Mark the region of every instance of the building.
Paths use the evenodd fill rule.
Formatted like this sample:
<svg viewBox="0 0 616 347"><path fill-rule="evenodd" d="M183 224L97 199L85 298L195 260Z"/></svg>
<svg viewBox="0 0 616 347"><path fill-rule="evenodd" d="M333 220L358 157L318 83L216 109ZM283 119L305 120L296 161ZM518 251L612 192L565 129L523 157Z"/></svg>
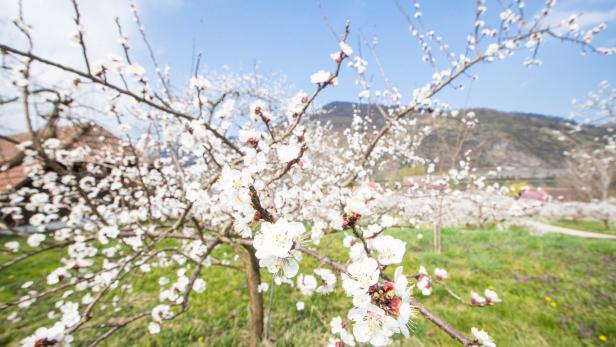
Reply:
<svg viewBox="0 0 616 347"><path fill-rule="evenodd" d="M59 140L59 149L69 150L82 149L84 154L82 161L78 161L73 164L72 171L79 172L88 162L99 163L104 162L103 158L106 153L123 152L121 140L113 134L94 122L88 123L59 126L47 133L43 138L55 138ZM0 137L0 206L9 203L9 193L31 184L29 173L33 167L42 165L41 159L31 163L24 163L23 144L33 139L29 132ZM0 212L0 223L8 225L18 225L24 223L20 220L15 221Z"/></svg>

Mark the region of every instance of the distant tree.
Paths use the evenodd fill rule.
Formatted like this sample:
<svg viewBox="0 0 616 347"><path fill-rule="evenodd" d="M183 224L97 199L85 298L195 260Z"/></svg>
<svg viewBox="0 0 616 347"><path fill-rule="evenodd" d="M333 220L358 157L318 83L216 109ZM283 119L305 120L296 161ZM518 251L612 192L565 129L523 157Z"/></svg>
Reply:
<svg viewBox="0 0 616 347"><path fill-rule="evenodd" d="M612 88L607 81L602 81L597 91L589 92L581 103L573 102L579 106L570 116L578 123L571 126L571 133L579 132L583 126L593 126L606 128L607 134L595 139L593 144L583 146L579 145L565 153L567 157L566 175L562 178L564 184L580 191L590 199L604 200L608 198L610 190L616 181L616 136L614 132L616 124L616 88Z"/></svg>
<svg viewBox="0 0 616 347"><path fill-rule="evenodd" d="M609 198L610 190L616 180L616 144L611 143L598 148L577 148L567 153L567 160L566 173L562 179L564 184L576 189L583 193L590 200L595 199L604 200Z"/></svg>

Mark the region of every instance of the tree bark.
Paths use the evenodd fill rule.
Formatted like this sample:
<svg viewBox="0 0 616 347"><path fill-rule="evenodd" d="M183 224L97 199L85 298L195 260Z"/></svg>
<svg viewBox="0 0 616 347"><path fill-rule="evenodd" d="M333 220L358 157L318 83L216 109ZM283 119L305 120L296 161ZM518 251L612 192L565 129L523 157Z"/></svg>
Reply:
<svg viewBox="0 0 616 347"><path fill-rule="evenodd" d="M263 337L264 318L263 299L261 293L257 290L261 282L259 263L255 255L255 249L250 245L243 245L242 247L246 249L245 260L245 268L247 283L249 294L249 347L256 347L258 343Z"/></svg>

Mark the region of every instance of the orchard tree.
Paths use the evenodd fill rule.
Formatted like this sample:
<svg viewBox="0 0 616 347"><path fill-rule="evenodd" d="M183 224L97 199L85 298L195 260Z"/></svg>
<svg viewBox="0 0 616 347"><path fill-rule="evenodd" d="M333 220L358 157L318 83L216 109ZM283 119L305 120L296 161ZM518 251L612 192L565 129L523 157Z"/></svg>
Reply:
<svg viewBox="0 0 616 347"><path fill-rule="evenodd" d="M476 308L496 304L501 300L491 289L464 299L446 286L446 269L400 268L407 244L382 232L402 224L398 207L377 203L393 191L370 182L371 174L388 160L430 165L432 158L418 158L412 150L426 133L409 131L420 117L439 117L453 110L436 98L441 91L472 78L475 65L499 62L517 53L528 54L525 65L537 64L541 44L550 39L572 43L597 54L614 54L614 49L593 47L592 40L604 27L581 30L575 17L555 26L548 21L556 1L548 0L537 16L526 18L524 1L494 2L489 11L485 1L478 0L464 51L455 53L440 35L424 26L420 3L399 7L434 76L407 99L389 82L384 90L374 90L365 76L368 62L350 46L348 22L332 47L331 66L309 75L313 90L292 94L278 81L255 74L203 73L198 68L182 88L172 85L171 68L159 66L151 49L152 74L136 61L119 20L115 24L123 55L92 60L88 49L87 18L81 16L77 0L73 0L75 31L73 38L83 58L80 66L65 65L39 54L24 12L12 22L23 36L23 43L1 44L2 80L13 88L0 97L4 106L19 107L32 141L17 143L22 152L1 165L4 171L21 163L28 165L31 184L3 194L2 215L35 226L38 232L28 235L15 228L13 232L21 238L3 245L12 255L0 271L53 250L61 252L60 265L44 278L25 281L20 299L0 305L8 319L15 320L46 299L56 302L47 315L54 323L41 327L22 339L22 346L68 346L73 340L93 347L138 321L145 321L150 334L158 334L169 322L191 309L191 300L207 291L203 268L217 265L231 271L242 270L246 280L249 302L249 344L254 347L264 336L264 289L293 281L304 295L326 295L341 288L348 297L348 310L331 319L331 346L389 345L397 335L408 338L413 332L413 322L423 316L462 345L495 346L490 336L480 328L464 333L431 312L418 297L432 294L433 286L440 285L460 303ZM356 73L361 99L373 103L384 123L379 129L366 125L365 117L355 114L352 126L339 137L328 124L306 121L318 96L338 83L338 77L348 66ZM51 130L63 124L88 125L92 120L112 119L121 135L121 146L66 148ZM160 296L142 297L138 306L130 303L141 274L163 272L176 274L171 278L159 276ZM336 261L317 249L322 237L344 232L344 245L350 248L347 261ZM65 81L48 83L32 72L41 67L60 72ZM212 252L225 244L235 253L229 258L215 258ZM147 47L151 47L134 6L132 15ZM321 264L310 274L301 261L311 257ZM273 275L272 286L262 283L261 270ZM461 181L467 166L449 175ZM63 227L50 233L47 224L59 222ZM104 314L112 309L123 313L110 318ZM36 119L48 125L36 130ZM441 194L453 194L453 187Z"/></svg>
<svg viewBox="0 0 616 347"><path fill-rule="evenodd" d="M585 126L595 127L601 130L603 134L594 138L593 143L585 145L576 145L572 150L565 152L567 159L566 175L564 177L564 182L571 187L580 191L590 200L594 199L605 200L609 197L609 192L616 180L616 137L614 126L616 119L616 88L611 87L607 81L601 81L598 90L589 92L580 103L575 99L573 104L577 104L576 110L571 114L571 118L577 122L571 126L569 134L576 134Z"/></svg>

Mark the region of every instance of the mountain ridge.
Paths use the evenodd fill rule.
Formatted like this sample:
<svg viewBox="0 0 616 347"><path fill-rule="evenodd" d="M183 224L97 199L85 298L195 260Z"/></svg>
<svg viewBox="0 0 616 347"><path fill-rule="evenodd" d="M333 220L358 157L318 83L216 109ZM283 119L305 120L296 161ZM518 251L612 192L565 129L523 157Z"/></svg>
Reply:
<svg viewBox="0 0 616 347"><path fill-rule="evenodd" d="M571 127L578 123L562 117L528 112L509 112L486 108L469 108L458 110L460 114L473 111L478 122L474 128L469 128L463 142L461 153L472 149L471 159L473 167L486 170L498 167L509 168L512 176L536 175L550 177L563 175L566 165L566 157L564 153L579 145L589 146L596 145L596 139L608 133L607 126L583 125L578 133L570 134ZM454 166L458 158L449 153L456 144L460 130L460 116L456 117L418 117L419 126L429 125L435 130L425 138L418 150L419 155L426 158L439 158L440 169L447 169ZM344 129L351 125L354 108L359 108L361 117L370 118L373 128L378 129L384 125L384 121L373 105L339 101L334 101L323 106L316 112L310 115L309 119L331 124L334 130ZM403 167L394 165L390 170L397 170Z"/></svg>

